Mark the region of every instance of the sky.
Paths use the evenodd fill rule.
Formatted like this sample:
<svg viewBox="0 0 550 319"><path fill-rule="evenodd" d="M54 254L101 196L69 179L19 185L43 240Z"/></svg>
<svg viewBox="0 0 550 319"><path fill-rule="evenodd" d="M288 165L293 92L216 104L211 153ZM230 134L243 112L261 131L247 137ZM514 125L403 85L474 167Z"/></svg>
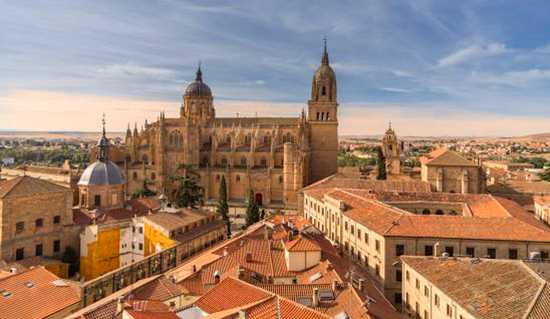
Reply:
<svg viewBox="0 0 550 319"><path fill-rule="evenodd" d="M433 136L508 136L550 132L550 1L387 1L241 1L186 1L182 0L84 1L0 0L0 129L75 131L98 131L102 114L106 114L109 131L123 131L128 124L141 126L145 120L154 121L161 110L171 117L178 116L182 92L193 79L197 64L201 60L204 80L212 88L217 116L294 116L307 108L312 76L320 61L324 36L327 40L331 63L337 75L339 110L339 134L381 135L390 120L398 135Z"/></svg>

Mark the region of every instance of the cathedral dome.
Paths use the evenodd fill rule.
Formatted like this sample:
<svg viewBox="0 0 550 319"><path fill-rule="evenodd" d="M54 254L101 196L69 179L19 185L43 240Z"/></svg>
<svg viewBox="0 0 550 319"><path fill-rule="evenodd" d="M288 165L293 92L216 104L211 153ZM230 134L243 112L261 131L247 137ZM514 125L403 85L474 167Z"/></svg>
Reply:
<svg viewBox="0 0 550 319"><path fill-rule="evenodd" d="M125 183L125 178L120 168L109 159L109 141L106 136L105 127L105 121L103 118L103 131L97 146L97 160L86 168L80 178L78 185L120 185Z"/></svg>
<svg viewBox="0 0 550 319"><path fill-rule="evenodd" d="M195 81L189 84L186 89L185 92L185 96L192 96L209 97L213 96L210 88L207 84L202 81L202 73L199 64L199 67L197 71Z"/></svg>
<svg viewBox="0 0 550 319"><path fill-rule="evenodd" d="M97 161L88 166L84 171L77 185L119 185L125 183L124 175L118 166L111 161L103 161L97 160Z"/></svg>

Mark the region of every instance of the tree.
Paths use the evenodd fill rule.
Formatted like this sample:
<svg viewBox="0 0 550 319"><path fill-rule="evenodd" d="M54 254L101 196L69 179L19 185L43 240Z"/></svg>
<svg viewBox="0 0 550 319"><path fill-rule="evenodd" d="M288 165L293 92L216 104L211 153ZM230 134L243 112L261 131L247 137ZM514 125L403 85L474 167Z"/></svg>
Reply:
<svg viewBox="0 0 550 319"><path fill-rule="evenodd" d="M189 177L186 175L182 176L177 174L170 179L177 184L175 199L176 205L181 208L190 207L195 208L198 203L202 201L203 197L203 188L199 186L195 178Z"/></svg>
<svg viewBox="0 0 550 319"><path fill-rule="evenodd" d="M132 198L141 198L145 197L154 196L157 194L155 191L149 189L147 185L151 183L149 180L145 179L141 188L135 190L132 194Z"/></svg>
<svg viewBox="0 0 550 319"><path fill-rule="evenodd" d="M222 217L226 224L227 228L227 234L229 238L231 235L231 228L229 215L229 209L227 199L227 190L225 178L222 174L219 189L219 197L217 209L218 212Z"/></svg>
<svg viewBox="0 0 550 319"><path fill-rule="evenodd" d="M252 189L250 189L248 198L247 202L246 219L246 225L247 227L259 221L260 219L260 214L259 209L255 201L254 197L254 193Z"/></svg>
<svg viewBox="0 0 550 319"><path fill-rule="evenodd" d="M377 179L380 180L386 180L387 176L386 171L386 167L385 158L381 147L378 147L377 152L377 164L378 170Z"/></svg>

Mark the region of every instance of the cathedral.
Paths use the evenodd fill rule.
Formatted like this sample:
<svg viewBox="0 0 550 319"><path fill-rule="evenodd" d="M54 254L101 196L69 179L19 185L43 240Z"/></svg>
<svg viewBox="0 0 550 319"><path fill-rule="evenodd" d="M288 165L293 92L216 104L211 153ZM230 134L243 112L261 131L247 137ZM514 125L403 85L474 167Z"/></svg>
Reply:
<svg viewBox="0 0 550 319"><path fill-rule="evenodd" d="M206 84L199 65L194 81L186 87L178 118L168 118L162 112L155 123L146 123L141 131L127 129L125 141L127 148L122 169L127 177L127 188L129 194L147 184L149 188L170 197L175 194L175 185L171 177L184 174L195 176L204 190L205 201L212 202L217 199L221 177L225 177L229 202L244 203L249 190L253 190L256 203L268 207L292 208L297 206L297 191L307 185L336 173L338 145L337 87L335 74L329 63L329 57L325 43L320 65L313 75L311 92L307 112L302 111L298 117L216 117L212 89Z"/></svg>

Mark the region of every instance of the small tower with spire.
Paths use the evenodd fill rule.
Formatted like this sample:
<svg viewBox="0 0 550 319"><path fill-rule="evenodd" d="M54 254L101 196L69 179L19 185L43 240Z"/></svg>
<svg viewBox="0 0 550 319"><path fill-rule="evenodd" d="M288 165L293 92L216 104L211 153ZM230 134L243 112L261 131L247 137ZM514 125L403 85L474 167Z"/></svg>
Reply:
<svg viewBox="0 0 550 319"><path fill-rule="evenodd" d="M388 174L393 175L398 175L401 173L400 168L400 144L398 140L394 130L393 130L391 121L389 121L388 127L382 140L382 148L386 163L386 170Z"/></svg>

